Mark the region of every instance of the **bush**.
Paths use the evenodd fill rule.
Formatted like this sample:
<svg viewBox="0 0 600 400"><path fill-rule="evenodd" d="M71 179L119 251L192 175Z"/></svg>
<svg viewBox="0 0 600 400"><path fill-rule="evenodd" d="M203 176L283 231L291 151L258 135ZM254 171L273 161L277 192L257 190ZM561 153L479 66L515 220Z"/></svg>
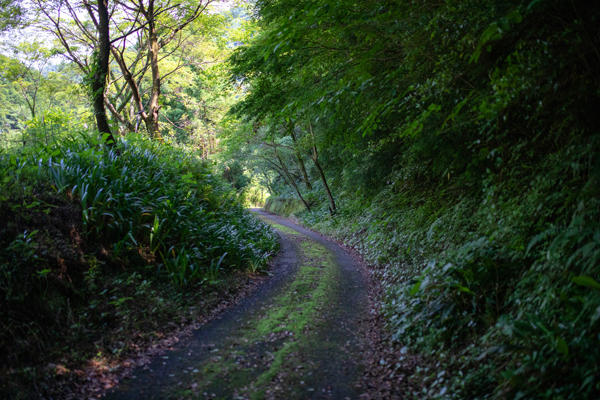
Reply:
<svg viewBox="0 0 600 400"><path fill-rule="evenodd" d="M291 196L285 196L271 196L267 198L264 208L268 211L279 215L288 216L294 215L305 210L306 209L302 201L297 198Z"/></svg>
<svg viewBox="0 0 600 400"><path fill-rule="evenodd" d="M131 136L114 148L100 151L85 146L68 151L63 158L56 160L50 159L42 161L41 173L46 170L58 191L80 199L84 226L89 237L111 244L114 256L124 261L141 257L147 261L158 261L159 268L163 268L178 285L183 286L205 279L217 269L232 269L263 265L273 249L275 241L273 234L243 210L225 184L215 176L206 164L190 154Z"/></svg>
<svg viewBox="0 0 600 400"><path fill-rule="evenodd" d="M340 202L339 214L333 218L327 217L326 204L298 216L307 224L341 239L361 251L368 261L383 265L376 273L385 288L384 310L393 339L427 357L432 365L417 370L413 378L422 380L422 392L411 394L417 398L596 398L599 392L597 360L600 356L596 344L600 328L600 202L597 148L599 137L595 135L577 141L526 165L512 164L498 172L488 171L479 184L458 190L447 190L404 179L401 171L389 179L392 183L372 198L350 199ZM455 185L464 185L463 177L457 176Z"/></svg>
<svg viewBox="0 0 600 400"><path fill-rule="evenodd" d="M0 332L0 352L4 367L0 373L0 395L9 398L36 398L43 389L44 376L54 381L55 373L42 367L59 359L70 368L78 368L95 355L106 353L115 355L130 352L156 330L161 333L173 328L174 324L202 313L204 308L214 306L236 281L238 271L256 271L265 267L267 259L276 250L277 240L273 231L242 208L231 189L203 162L192 154L131 135L108 149L87 136L62 134L69 138L62 142L42 143L0 155L0 267L0 316L3 322ZM57 397L48 391L47 397Z"/></svg>

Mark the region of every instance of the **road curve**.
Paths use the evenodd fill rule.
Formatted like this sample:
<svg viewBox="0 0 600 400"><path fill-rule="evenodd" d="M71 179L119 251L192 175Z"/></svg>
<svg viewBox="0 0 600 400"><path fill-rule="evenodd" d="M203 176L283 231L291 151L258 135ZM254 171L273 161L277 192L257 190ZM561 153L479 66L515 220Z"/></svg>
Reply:
<svg viewBox="0 0 600 400"><path fill-rule="evenodd" d="M364 345L360 321L366 315L368 306L367 285L357 261L340 246L319 234L303 228L286 219L258 210L253 210L259 218L272 225L280 234L280 252L271 262L270 277L251 295L196 331L176 349L156 358L143 368L134 371L131 377L105 395L107 399L180 399L195 398L252 399L351 399L359 397L358 382L362 373L361 364Z"/></svg>

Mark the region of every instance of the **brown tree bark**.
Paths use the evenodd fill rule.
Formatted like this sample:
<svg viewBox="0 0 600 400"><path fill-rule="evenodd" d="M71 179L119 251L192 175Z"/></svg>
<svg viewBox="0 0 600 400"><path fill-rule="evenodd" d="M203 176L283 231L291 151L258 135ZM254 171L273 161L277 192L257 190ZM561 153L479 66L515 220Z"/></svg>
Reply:
<svg viewBox="0 0 600 400"><path fill-rule="evenodd" d="M92 100L97 126L100 132L109 133L108 140L114 141L107 119L106 106L113 114L117 111L105 94L106 84L106 77L109 72L106 52L106 43L108 43L108 49L110 53L111 43L109 33L109 22L110 16L107 1L98 0L98 15L96 15L95 10L87 0L83 2L97 32L98 36L88 27L80 21L77 11L68 0L64 0L59 4L58 9L50 8L41 0L33 0L43 14L47 17L51 27L46 26L43 29L55 35L66 51L65 56L77 65L83 74L91 77L90 87L92 91ZM76 50L79 43L89 41L90 49L98 50L97 59L90 62L79 55ZM66 7L66 13L72 17L79 32L80 36L73 40L77 29L70 29L65 22L67 20L61 17L62 6ZM104 106L97 102L96 93L102 93ZM125 122L119 119L119 123ZM101 79L104 74L104 80Z"/></svg>
<svg viewBox="0 0 600 400"><path fill-rule="evenodd" d="M263 169L261 172L261 173L263 177L264 181L265 184L269 193L274 194L275 194L272 185L270 184L270 180L267 174Z"/></svg>
<svg viewBox="0 0 600 400"><path fill-rule="evenodd" d="M119 97L123 96L118 107L106 95L104 99L105 106L117 121L128 130L137 130L140 120L144 122L150 137L159 136L159 119L161 88L161 80L178 69L180 65L170 72L161 74L159 67L159 52L176 39L181 37L183 30L201 15L214 0L196 0L187 4L183 3L161 2L154 0L113 0L111 10L107 12L108 18L112 18L117 9L125 16L130 25L125 31L115 24L118 36L109 41L109 51L118 65L129 91L119 90ZM78 52L77 48L83 43L95 50L98 46L98 40L91 26L95 26L100 31L100 16L92 5L89 0L61 0L56 7L46 7L45 0L32 0L49 21L49 26L43 27L56 36L66 51L66 56L74 62L88 76L92 67L83 53ZM125 56L126 50L131 49L129 37L136 33L141 40L137 44L139 54L132 60ZM136 122L121 115L130 98L134 105ZM163 24L158 16L168 12L177 19L175 24ZM151 87L143 90L140 84L150 69ZM82 19L81 6L86 9L92 24ZM181 44L177 43L169 51L171 55ZM142 99L144 93L150 93L146 104ZM106 1L101 8L108 9ZM145 64L140 67L141 60L145 60ZM68 18L61 17L66 14Z"/></svg>
<svg viewBox="0 0 600 400"><path fill-rule="evenodd" d="M158 64L159 60L158 54L159 50L159 46L158 37L156 29L156 23L154 5L154 0L150 0L146 16L148 23L148 58L151 70L152 86L150 98L148 105L148 113L144 121L149 134L151 138L159 137L159 99L161 91L161 78Z"/></svg>

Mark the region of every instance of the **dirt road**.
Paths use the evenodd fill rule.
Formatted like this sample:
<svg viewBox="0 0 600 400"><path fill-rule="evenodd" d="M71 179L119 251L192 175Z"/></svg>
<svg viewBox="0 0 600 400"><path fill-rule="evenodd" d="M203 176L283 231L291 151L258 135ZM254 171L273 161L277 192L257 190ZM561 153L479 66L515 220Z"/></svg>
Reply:
<svg viewBox="0 0 600 400"><path fill-rule="evenodd" d="M172 399L185 398L262 399L332 399L357 398L360 392L357 384L362 374L361 365L364 344L360 321L367 312L368 300L366 283L354 258L335 243L282 218L255 210L259 217L274 227L281 236L281 251L272 261L271 276L249 297L197 331L176 349L152 361L149 365L134 372L132 377L107 394L107 399Z"/></svg>

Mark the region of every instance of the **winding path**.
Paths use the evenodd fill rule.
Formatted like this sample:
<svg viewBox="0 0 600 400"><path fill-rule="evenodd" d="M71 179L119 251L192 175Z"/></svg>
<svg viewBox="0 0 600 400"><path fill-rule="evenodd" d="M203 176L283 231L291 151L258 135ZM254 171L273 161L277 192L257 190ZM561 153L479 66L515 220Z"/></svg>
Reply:
<svg viewBox="0 0 600 400"><path fill-rule="evenodd" d="M284 218L254 210L260 218L274 227L280 234L281 251L272 261L271 277L250 296L195 332L192 337L176 349L154 360L147 366L134 372L132 377L107 394L106 399L167 399L190 398L251 399L358 399L359 391L357 384L362 373L361 366L363 344L360 320L366 315L368 305L367 288L358 263L337 244Z"/></svg>

